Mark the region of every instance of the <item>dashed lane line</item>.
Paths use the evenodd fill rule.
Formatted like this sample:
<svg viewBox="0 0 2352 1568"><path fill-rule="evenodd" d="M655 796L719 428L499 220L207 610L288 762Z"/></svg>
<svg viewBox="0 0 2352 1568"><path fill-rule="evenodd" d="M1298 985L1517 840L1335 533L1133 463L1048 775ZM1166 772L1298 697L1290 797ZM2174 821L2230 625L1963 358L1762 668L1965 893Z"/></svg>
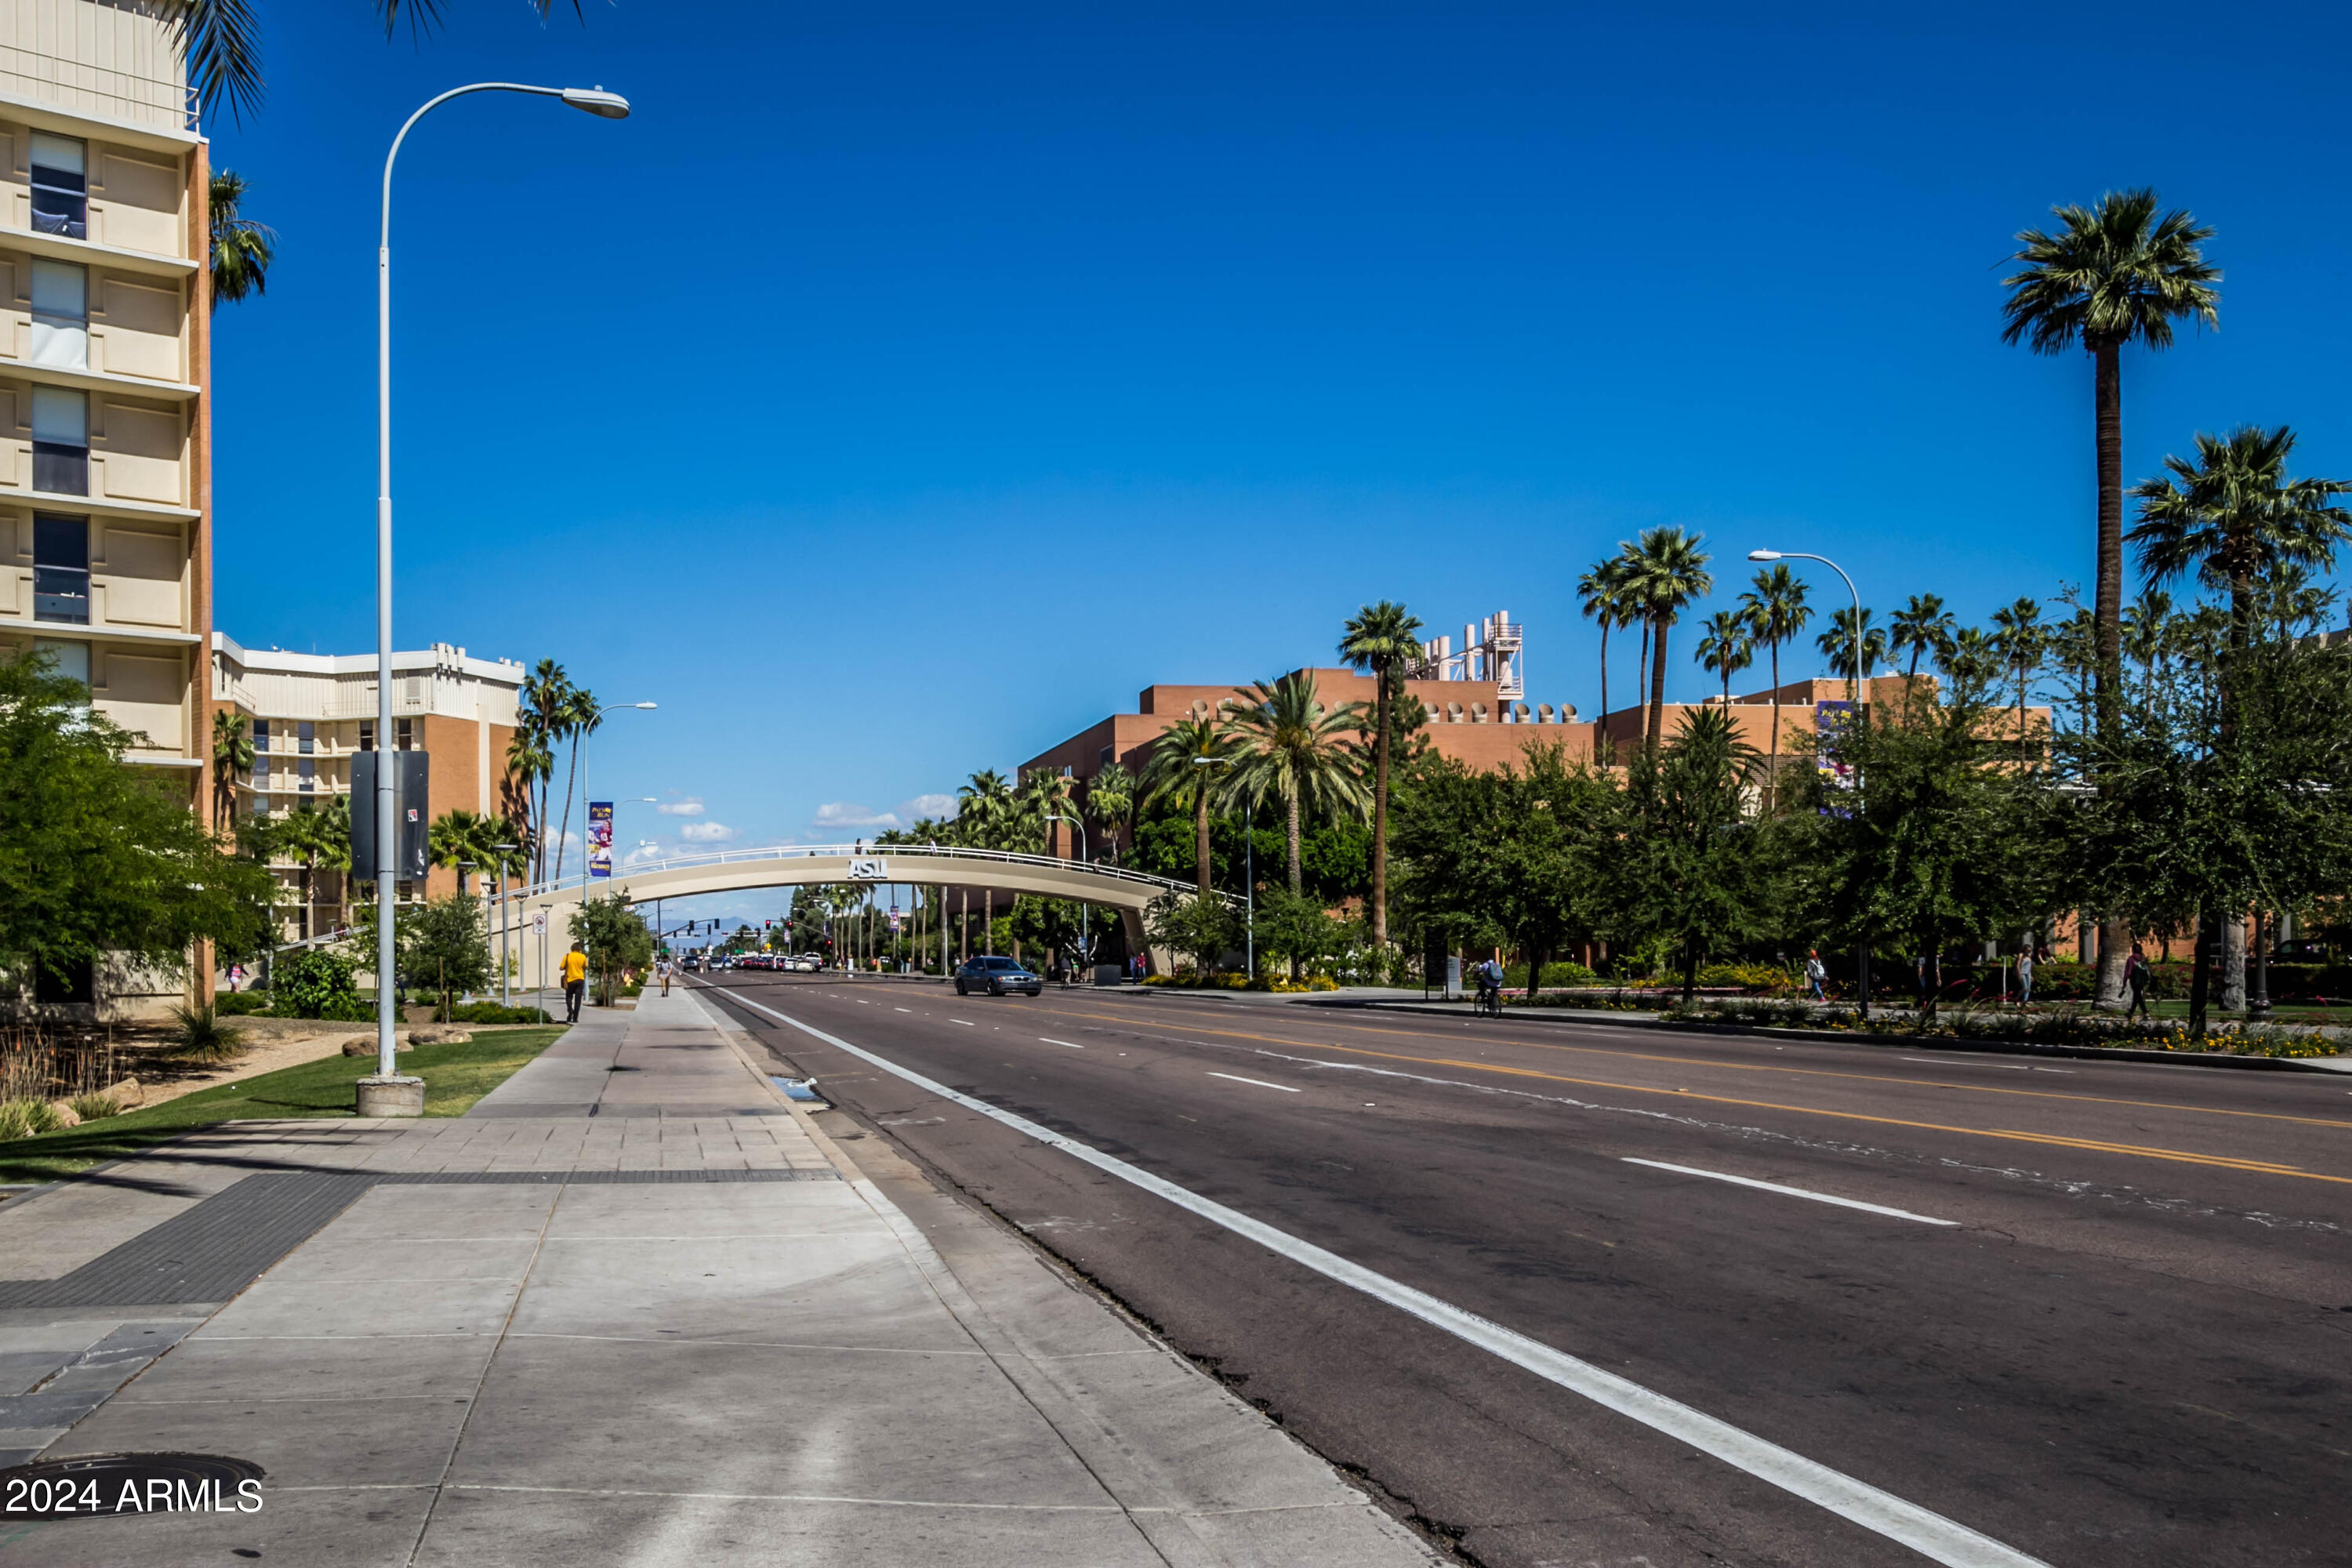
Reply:
<svg viewBox="0 0 2352 1568"><path fill-rule="evenodd" d="M1233 1074L1211 1071L1208 1076L1286 1092L1297 1093L1302 1092L1298 1089Z"/></svg>
<svg viewBox="0 0 2352 1568"><path fill-rule="evenodd" d="M1920 1215L1913 1212L1742 1176L1644 1159L1623 1156L1624 1163L1682 1174L1709 1179L1746 1187L1937 1226L1956 1226L1958 1222Z"/></svg>

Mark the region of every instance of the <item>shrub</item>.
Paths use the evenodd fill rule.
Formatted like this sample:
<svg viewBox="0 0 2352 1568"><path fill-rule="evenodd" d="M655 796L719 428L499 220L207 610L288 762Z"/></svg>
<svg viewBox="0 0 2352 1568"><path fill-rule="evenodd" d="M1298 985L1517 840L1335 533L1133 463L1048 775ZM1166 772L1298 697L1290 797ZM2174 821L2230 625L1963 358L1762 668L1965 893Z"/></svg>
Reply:
<svg viewBox="0 0 2352 1568"><path fill-rule="evenodd" d="M26 1138L58 1130L64 1122L50 1105L41 1100L26 1098L0 1102L0 1141Z"/></svg>
<svg viewBox="0 0 2352 1568"><path fill-rule="evenodd" d="M233 1060L246 1049L242 1029L223 1023L213 1005L192 1008L176 1006L171 1010L173 1027L167 1047L170 1054L186 1060L209 1064Z"/></svg>
<svg viewBox="0 0 2352 1568"><path fill-rule="evenodd" d="M272 1010L277 1016L347 1022L366 1022L373 1017L373 1011L357 992L352 962L336 953L320 948L294 953L278 963L271 990L277 1002Z"/></svg>
<svg viewBox="0 0 2352 1568"><path fill-rule="evenodd" d="M266 993L249 991L238 993L218 993L215 1000L215 1010L221 1016L238 1016L266 1015L270 1008L270 998Z"/></svg>
<svg viewBox="0 0 2352 1568"><path fill-rule="evenodd" d="M1601 984L1601 977L1593 971L1580 963L1570 962L1553 962L1543 965L1538 984L1542 987L1571 987L1591 986ZM1524 990L1528 983L1528 967L1524 963L1505 968L1504 982L1506 990Z"/></svg>
<svg viewBox="0 0 2352 1568"><path fill-rule="evenodd" d="M1795 990L1795 980L1789 971L1778 965L1761 963L1731 963L1704 965L1698 971L1696 981L1698 985L1710 988L1735 987L1760 995L1785 995Z"/></svg>
<svg viewBox="0 0 2352 1568"><path fill-rule="evenodd" d="M479 1025L517 1024L541 1024L552 1022L549 1015L537 1007L509 1006L488 1001L457 1005L436 1015L436 1023L459 1023Z"/></svg>
<svg viewBox="0 0 2352 1568"><path fill-rule="evenodd" d="M77 1097L68 1102L71 1110L85 1122L104 1119L119 1114L122 1108L112 1096L101 1093L94 1093Z"/></svg>

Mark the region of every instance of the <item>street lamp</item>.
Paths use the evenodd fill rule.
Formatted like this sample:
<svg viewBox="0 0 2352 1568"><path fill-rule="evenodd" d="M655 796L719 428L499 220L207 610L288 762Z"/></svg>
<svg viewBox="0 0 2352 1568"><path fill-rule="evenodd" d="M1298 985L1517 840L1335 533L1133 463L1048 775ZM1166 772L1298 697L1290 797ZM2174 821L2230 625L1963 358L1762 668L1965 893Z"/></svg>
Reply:
<svg viewBox="0 0 2352 1568"><path fill-rule="evenodd" d="M590 710L588 721L583 728L583 743L581 747L581 778L582 796L584 805L593 793L588 786L589 768L585 739L608 713L641 710L648 711L656 710L657 704L649 700L636 703L598 706ZM583 909L587 900L591 868L587 842L584 837L582 867ZM657 803L654 797L632 797L628 803Z"/></svg>
<svg viewBox="0 0 2352 1568"><path fill-rule="evenodd" d="M1805 552L1790 552L1759 549L1748 552L1748 558L1750 562L1766 563L1787 559L1813 561L1827 565L1846 583L1853 602L1854 617L1853 625L1848 700L1853 700L1859 697L1853 684L1853 670L1859 669L1865 683L1869 678L1868 651L1862 626L1862 605L1853 579L1836 563L1822 555Z"/></svg>
<svg viewBox="0 0 2352 1568"><path fill-rule="evenodd" d="M501 941L499 968L501 1005L511 1006L510 979L508 972L510 960L509 920L509 910L506 884L510 857L520 850L520 844L501 842L493 846L499 856L497 868Z"/></svg>
<svg viewBox="0 0 2352 1568"><path fill-rule="evenodd" d="M599 118L625 119L630 111L626 99L601 89L563 89L499 82L482 82L450 89L428 100L407 119L392 142L383 175L379 259L379 491L377 512L377 742L380 752L388 752L393 731L393 583L390 233L392 178L397 155L407 133L425 114L454 98L480 91L511 91L554 98ZM376 770L377 905L378 1080L395 1081L394 900L397 882L395 773L386 755Z"/></svg>
<svg viewBox="0 0 2352 1568"><path fill-rule="evenodd" d="M1043 820L1067 822L1076 828L1080 842L1080 859L1082 864L1087 863L1087 841L1083 823L1074 816L1048 813ZM1081 900L1082 949L1088 963L1093 963L1089 933L1088 907L1085 901Z"/></svg>

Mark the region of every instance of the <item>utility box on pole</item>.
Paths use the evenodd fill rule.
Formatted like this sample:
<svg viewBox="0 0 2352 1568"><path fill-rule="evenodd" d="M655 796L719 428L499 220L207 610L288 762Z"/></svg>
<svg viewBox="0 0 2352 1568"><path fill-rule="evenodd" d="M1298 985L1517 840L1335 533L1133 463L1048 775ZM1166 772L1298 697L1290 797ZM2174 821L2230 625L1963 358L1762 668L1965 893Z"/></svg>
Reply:
<svg viewBox="0 0 2352 1568"><path fill-rule="evenodd" d="M394 866L396 879L421 881L426 877L429 853L429 754L420 751L385 752L366 750L352 756L351 836L352 877L371 880L379 874L376 796L379 758L392 757L396 826Z"/></svg>

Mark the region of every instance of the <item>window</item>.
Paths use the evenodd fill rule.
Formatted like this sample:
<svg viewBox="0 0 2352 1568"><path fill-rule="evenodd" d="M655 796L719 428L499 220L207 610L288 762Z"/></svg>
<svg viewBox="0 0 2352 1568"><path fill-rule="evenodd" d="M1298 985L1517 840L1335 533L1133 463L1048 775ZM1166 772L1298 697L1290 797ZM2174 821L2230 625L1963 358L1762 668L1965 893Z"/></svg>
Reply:
<svg viewBox="0 0 2352 1568"><path fill-rule="evenodd" d="M52 494L83 496L89 495L89 427L87 394L78 391L37 384L32 390L34 466L34 489Z"/></svg>
<svg viewBox="0 0 2352 1568"><path fill-rule="evenodd" d="M33 225L37 232L87 239L86 146L82 141L35 131L31 139L31 174Z"/></svg>
<svg viewBox="0 0 2352 1568"><path fill-rule="evenodd" d="M36 651L50 658L54 673L79 681L86 689L91 679L90 648L87 643L50 639L37 639L35 645Z"/></svg>
<svg viewBox="0 0 2352 1568"><path fill-rule="evenodd" d="M37 513L35 519L35 616L37 620L86 625L89 622L89 523L87 518Z"/></svg>
<svg viewBox="0 0 2352 1568"><path fill-rule="evenodd" d="M88 273L83 266L37 258L32 261L32 363L41 365L74 369L89 369L88 304Z"/></svg>
<svg viewBox="0 0 2352 1568"><path fill-rule="evenodd" d="M375 726L372 721L360 722L359 729L358 750L362 752L372 752L375 750Z"/></svg>
<svg viewBox="0 0 2352 1568"><path fill-rule="evenodd" d="M270 721L261 718L255 718L251 729L253 742L257 753L267 753L270 748L271 736Z"/></svg>
<svg viewBox="0 0 2352 1568"><path fill-rule="evenodd" d="M314 752L315 727L311 721L299 721L297 729L298 750L300 753L309 754Z"/></svg>
<svg viewBox="0 0 2352 1568"><path fill-rule="evenodd" d="M252 774L253 788L259 794L269 791L271 764L268 753L257 747ZM257 802L257 810L267 809L262 804Z"/></svg>
<svg viewBox="0 0 2352 1568"><path fill-rule="evenodd" d="M414 750L413 719L403 718L395 721L395 746L398 751L404 752Z"/></svg>
<svg viewBox="0 0 2352 1568"><path fill-rule="evenodd" d="M315 792L315 758L305 756L299 759L298 764L298 790L303 794L310 794Z"/></svg>

